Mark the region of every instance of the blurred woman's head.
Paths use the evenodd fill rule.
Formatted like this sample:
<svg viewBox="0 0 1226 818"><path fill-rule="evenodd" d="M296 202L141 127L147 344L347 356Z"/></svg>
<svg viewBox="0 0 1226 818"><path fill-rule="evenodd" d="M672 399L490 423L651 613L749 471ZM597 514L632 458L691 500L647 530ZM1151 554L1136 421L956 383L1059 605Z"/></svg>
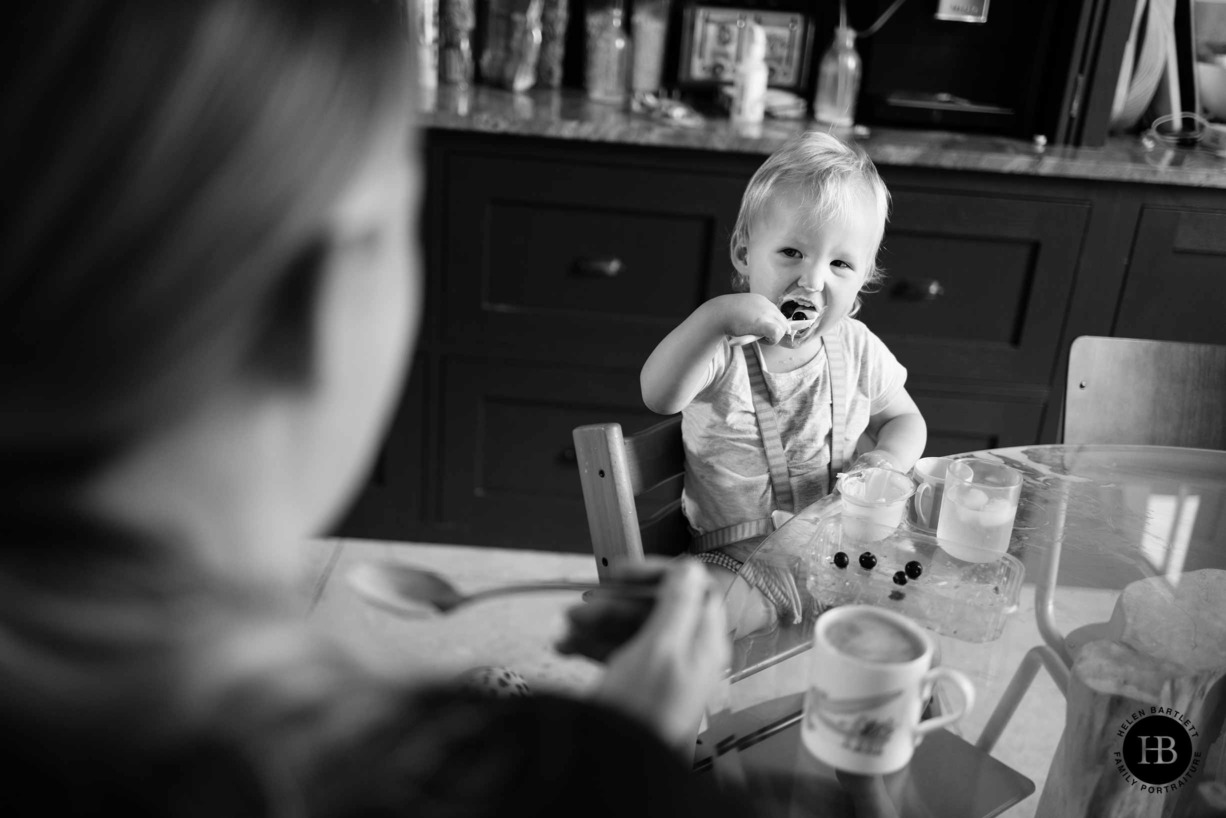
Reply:
<svg viewBox="0 0 1226 818"><path fill-rule="evenodd" d="M192 535L285 534L319 528L335 516L360 479L392 408L418 311L416 258L410 245L418 188L409 123L413 85L403 28L395 24L396 8L369 0L140 0L63 5L19 0L21 10L4 35L22 68L6 76L5 153L1 178L10 204L0 240L0 373L0 487L12 503L62 502L75 496L156 525L197 527ZM236 501L262 507L263 522L234 523L243 532L201 529ZM179 509L169 497L191 493Z"/></svg>

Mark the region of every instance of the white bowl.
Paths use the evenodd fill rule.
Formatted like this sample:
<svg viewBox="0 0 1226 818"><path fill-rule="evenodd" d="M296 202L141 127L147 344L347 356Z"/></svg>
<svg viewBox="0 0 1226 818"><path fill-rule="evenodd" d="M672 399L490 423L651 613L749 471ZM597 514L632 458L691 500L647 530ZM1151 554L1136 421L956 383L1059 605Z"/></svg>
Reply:
<svg viewBox="0 0 1226 818"><path fill-rule="evenodd" d="M1215 63L1197 62L1197 80L1201 105L1210 118L1220 120L1226 120L1226 67Z"/></svg>

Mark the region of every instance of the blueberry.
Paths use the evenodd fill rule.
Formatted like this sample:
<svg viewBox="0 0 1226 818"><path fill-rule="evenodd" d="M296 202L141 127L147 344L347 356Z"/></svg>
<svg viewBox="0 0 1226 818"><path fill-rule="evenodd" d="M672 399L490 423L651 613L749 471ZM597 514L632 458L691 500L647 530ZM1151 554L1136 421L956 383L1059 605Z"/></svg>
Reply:
<svg viewBox="0 0 1226 818"><path fill-rule="evenodd" d="M889 594L889 599L896 601L900 601L905 598L905 593L898 590L894 590Z"/></svg>
<svg viewBox="0 0 1226 818"><path fill-rule="evenodd" d="M859 563L862 568L866 570L870 570L876 566L877 558L870 552L865 551L859 556Z"/></svg>
<svg viewBox="0 0 1226 818"><path fill-rule="evenodd" d="M908 581L905 572L900 570L895 572L893 576L893 582L898 585L905 585Z"/></svg>
<svg viewBox="0 0 1226 818"><path fill-rule="evenodd" d="M905 564L905 572L907 577L914 580L919 578L923 572L923 566L917 561L912 560Z"/></svg>
<svg viewBox="0 0 1226 818"><path fill-rule="evenodd" d="M847 567L849 563L849 558L847 554L841 551L834 554L833 561L836 567L843 569Z"/></svg>

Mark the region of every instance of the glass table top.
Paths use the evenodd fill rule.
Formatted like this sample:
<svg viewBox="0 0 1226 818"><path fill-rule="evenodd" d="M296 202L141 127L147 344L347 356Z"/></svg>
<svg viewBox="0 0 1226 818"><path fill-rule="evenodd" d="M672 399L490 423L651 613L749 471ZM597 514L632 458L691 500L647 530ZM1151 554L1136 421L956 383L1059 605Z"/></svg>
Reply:
<svg viewBox="0 0 1226 818"><path fill-rule="evenodd" d="M1005 726L994 754L965 752L983 733L987 720L1029 650L1043 644L1068 667L1073 659L1065 637L1072 630L1109 621L1122 590L1143 579L1172 595L1189 572L1226 568L1226 452L1151 446L1046 445L988 450L960 455L1004 462L1023 473L1023 485L1007 558L972 570L944 558L933 534L904 525L878 542L844 549L838 537L841 502L837 495L823 499L788 520L754 549L747 564L795 582L804 603L800 612L773 623L757 622L748 587L739 578L728 593L729 617L737 628L730 682L724 700L713 704L696 766L736 780L781 814L854 813L854 794L799 747L798 725L807 674L807 653L816 617L833 605L855 603L893 608L926 626L937 645L941 663L964 671L977 687L977 708L946 734L939 731L926 740L907 771L884 778L899 814L939 814L956 808L991 813L997 792L1009 790L1011 769L992 756L1018 759L1037 754L1026 774L1041 787L1045 759L1063 727L1064 697L1051 685L1037 689L1047 745L1035 739L1033 724ZM969 790L970 803L951 806L937 786L939 770L930 769L934 757L957 758L961 752L965 781L1000 782L996 792ZM889 578L912 560L920 564L923 573L898 587ZM871 571L856 565L861 552L871 549L875 560ZM839 549L853 562L845 567L834 564ZM1021 784L1010 798L1026 798L1026 787Z"/></svg>

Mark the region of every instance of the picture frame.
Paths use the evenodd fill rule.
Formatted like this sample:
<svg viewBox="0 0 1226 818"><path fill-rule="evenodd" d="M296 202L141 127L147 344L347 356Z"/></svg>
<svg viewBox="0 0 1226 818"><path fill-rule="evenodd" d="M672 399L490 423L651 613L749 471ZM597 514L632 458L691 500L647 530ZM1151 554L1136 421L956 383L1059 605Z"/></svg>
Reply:
<svg viewBox="0 0 1226 818"><path fill-rule="evenodd" d="M814 36L814 20L800 11L773 11L745 8L732 8L693 4L684 9L678 77L680 87L712 87L731 83L737 66L748 46L748 25L752 22L762 25L767 35L768 86L802 93L808 83Z"/></svg>

